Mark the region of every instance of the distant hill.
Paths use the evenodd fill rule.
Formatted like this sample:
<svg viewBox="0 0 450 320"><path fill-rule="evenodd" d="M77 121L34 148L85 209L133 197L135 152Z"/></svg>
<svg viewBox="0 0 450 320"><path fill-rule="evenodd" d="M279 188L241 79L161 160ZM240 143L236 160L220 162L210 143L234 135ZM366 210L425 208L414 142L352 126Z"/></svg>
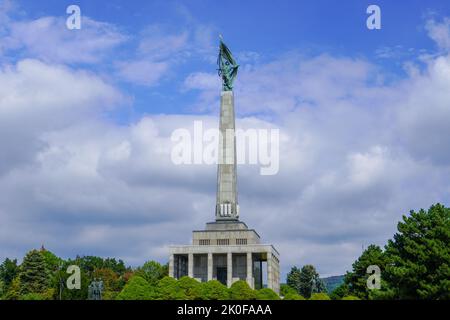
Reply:
<svg viewBox="0 0 450 320"><path fill-rule="evenodd" d="M344 279L344 275L337 275L339 276L334 276L323 278L322 279L324 282L326 286L328 293L330 293L337 287L343 283Z"/></svg>

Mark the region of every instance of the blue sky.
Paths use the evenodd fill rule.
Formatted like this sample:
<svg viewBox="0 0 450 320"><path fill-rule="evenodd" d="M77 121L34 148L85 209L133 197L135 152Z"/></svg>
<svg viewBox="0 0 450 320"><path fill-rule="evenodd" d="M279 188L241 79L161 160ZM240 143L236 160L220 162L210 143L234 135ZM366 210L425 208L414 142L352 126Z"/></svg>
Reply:
<svg viewBox="0 0 450 320"><path fill-rule="evenodd" d="M191 231L202 228L214 215L216 167L211 165L177 166L171 162L171 133L178 128L191 128L194 121L203 121L207 127L217 127L220 83L216 73L218 34L222 34L241 67L234 87L239 128L279 128L281 136L279 174L261 177L258 166L244 165L238 168L239 199L242 220L280 250L283 276L292 265L314 264L322 275L343 274L360 254L362 247L372 243L383 245L393 234L401 215L440 202L448 205L450 198L450 128L450 5L444 1L223 1L40 1L0 0L0 256L21 257L29 249L44 245L64 258L84 254L120 257L133 266L153 258L165 263L169 244L189 243ZM81 6L82 30L66 30L66 10L70 3ZM381 7L382 30L366 29L367 5L376 4Z"/></svg>

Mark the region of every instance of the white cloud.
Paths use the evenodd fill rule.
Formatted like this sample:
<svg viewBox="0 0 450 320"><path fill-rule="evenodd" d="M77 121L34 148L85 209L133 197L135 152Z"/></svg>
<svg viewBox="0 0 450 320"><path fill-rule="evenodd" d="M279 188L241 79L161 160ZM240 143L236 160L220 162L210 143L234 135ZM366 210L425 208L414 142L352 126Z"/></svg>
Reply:
<svg viewBox="0 0 450 320"><path fill-rule="evenodd" d="M13 21L8 24L8 33L1 38L0 51L4 52L20 50L22 57L30 57L48 62L65 63L95 63L101 61L111 50L125 41L127 37L120 32L114 25L93 20L83 15L82 29L78 30L69 30L66 26L66 22L64 18L51 17L43 17L35 20L17 21Z"/></svg>
<svg viewBox="0 0 450 320"><path fill-rule="evenodd" d="M444 18L442 22L438 22L433 19L428 20L425 27L431 39L436 42L439 48L447 51L450 50L450 18Z"/></svg>
<svg viewBox="0 0 450 320"><path fill-rule="evenodd" d="M137 61L119 62L117 65L118 69L118 73L123 80L141 85L150 86L157 84L161 79L167 72L169 68L169 62L156 62L141 60Z"/></svg>

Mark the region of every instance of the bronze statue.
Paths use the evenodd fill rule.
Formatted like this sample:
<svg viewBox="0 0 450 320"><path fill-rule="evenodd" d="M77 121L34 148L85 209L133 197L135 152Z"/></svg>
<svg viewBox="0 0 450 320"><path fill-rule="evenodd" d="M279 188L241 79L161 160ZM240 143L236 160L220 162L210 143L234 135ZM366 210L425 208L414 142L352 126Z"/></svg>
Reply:
<svg viewBox="0 0 450 320"><path fill-rule="evenodd" d="M219 57L218 55L217 63L219 68L218 71L219 76L222 78L222 91L232 91L233 87L233 83L237 75L238 68L239 66L234 59L228 47L224 44L222 36L220 36Z"/></svg>

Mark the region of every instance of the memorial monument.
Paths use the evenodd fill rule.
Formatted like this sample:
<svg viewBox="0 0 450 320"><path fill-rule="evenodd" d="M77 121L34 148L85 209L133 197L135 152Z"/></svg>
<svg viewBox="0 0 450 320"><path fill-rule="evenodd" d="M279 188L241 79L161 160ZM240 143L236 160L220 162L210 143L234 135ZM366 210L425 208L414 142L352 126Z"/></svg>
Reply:
<svg viewBox="0 0 450 320"><path fill-rule="evenodd" d="M253 289L259 289L265 286L279 293L280 278L279 263L279 254L273 245L262 244L258 233L254 229L249 229L245 223L239 220L239 212L237 184L235 122L233 84L237 74L238 66L231 53L221 38L218 60L218 73L222 80L222 84L219 127L220 131L217 179L217 195L215 211L215 221L206 223L206 229L193 231L192 245L184 245L170 246L169 269L169 275L178 279L183 276L189 276L203 282L215 279L230 287L234 281L245 280Z"/></svg>

